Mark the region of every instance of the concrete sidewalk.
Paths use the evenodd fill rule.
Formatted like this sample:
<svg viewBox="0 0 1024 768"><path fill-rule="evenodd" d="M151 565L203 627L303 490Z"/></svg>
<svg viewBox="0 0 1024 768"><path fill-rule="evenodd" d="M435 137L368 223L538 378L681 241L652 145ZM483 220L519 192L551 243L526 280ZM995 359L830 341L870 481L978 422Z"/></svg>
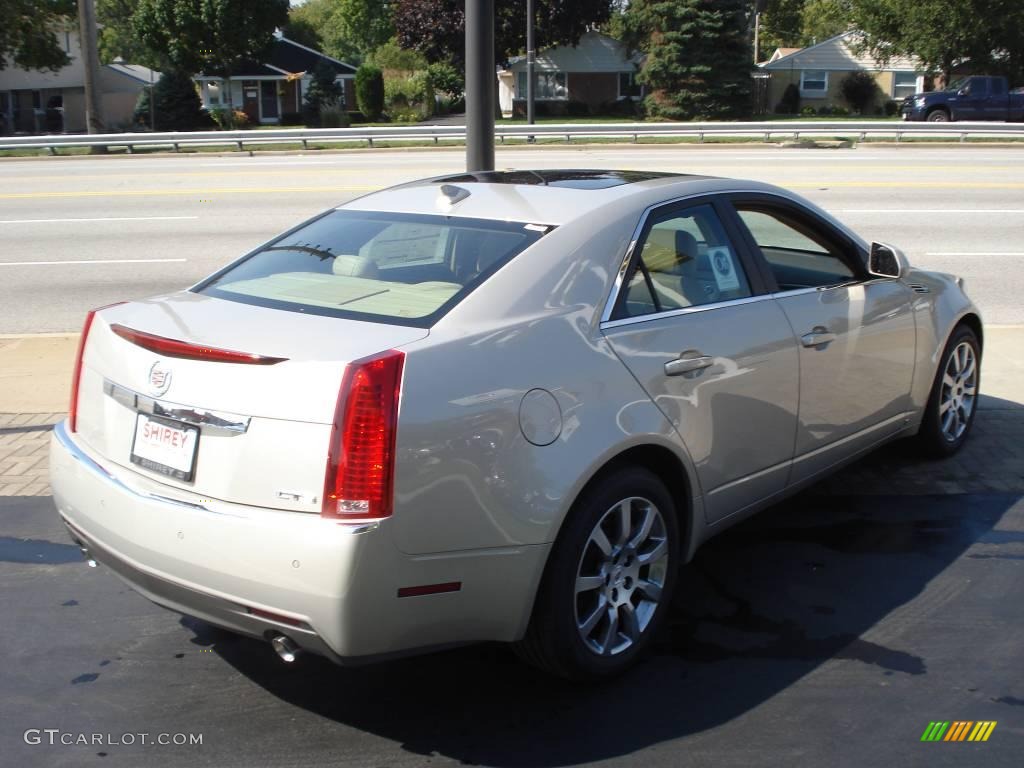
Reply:
<svg viewBox="0 0 1024 768"><path fill-rule="evenodd" d="M947 461L924 461L916 456L900 442L881 449L816 486L813 493L850 495L1008 492L1024 494L1024 326L995 326L986 328L982 373L982 396L971 439L957 456ZM46 451L49 429L66 411L78 334L50 334L30 336L0 336L0 496L48 495Z"/></svg>

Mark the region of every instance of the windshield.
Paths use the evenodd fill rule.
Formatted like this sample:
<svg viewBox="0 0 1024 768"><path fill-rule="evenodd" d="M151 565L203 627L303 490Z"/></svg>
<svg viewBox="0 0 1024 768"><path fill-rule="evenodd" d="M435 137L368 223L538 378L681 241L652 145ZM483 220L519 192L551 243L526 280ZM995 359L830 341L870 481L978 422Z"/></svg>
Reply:
<svg viewBox="0 0 1024 768"><path fill-rule="evenodd" d="M208 279L193 290L199 293L242 302L301 312L424 327L429 327L504 264L540 238L551 228L540 225L443 216L337 210L330 212L285 235Z"/></svg>

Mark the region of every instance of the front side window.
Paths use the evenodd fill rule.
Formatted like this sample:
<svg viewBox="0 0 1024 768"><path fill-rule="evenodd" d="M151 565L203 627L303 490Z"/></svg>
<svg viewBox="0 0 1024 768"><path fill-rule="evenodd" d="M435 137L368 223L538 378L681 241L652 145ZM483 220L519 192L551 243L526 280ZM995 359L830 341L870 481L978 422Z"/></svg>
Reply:
<svg viewBox="0 0 1024 768"><path fill-rule="evenodd" d="M636 259L617 309L616 318L633 317L747 297L752 293L742 265L712 205L701 205L652 217L636 246Z"/></svg>
<svg viewBox="0 0 1024 768"><path fill-rule="evenodd" d="M821 70L802 70L800 90L803 95L814 97L817 96L824 97L828 89L828 72Z"/></svg>
<svg viewBox="0 0 1024 768"><path fill-rule="evenodd" d="M293 311L425 327L429 327L499 268L542 236L549 228L532 224L442 216L338 210L331 212L282 237L198 286L197 292L226 299Z"/></svg>
<svg viewBox="0 0 1024 768"><path fill-rule="evenodd" d="M842 249L803 222L774 209L754 206L737 205L737 211L768 264L780 291L841 284L856 279L855 273L844 260Z"/></svg>

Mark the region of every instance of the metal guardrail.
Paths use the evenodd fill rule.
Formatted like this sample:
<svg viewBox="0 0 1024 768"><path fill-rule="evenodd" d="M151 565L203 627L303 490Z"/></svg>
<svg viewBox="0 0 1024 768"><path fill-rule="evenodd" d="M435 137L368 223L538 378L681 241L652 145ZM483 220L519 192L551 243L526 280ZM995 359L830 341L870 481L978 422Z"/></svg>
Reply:
<svg viewBox="0 0 1024 768"><path fill-rule="evenodd" d="M577 138L625 138L636 142L642 137L696 137L699 143L710 137L761 137L765 142L827 136L858 139L892 137L898 142L905 138L953 138L963 142L968 138L1024 138L1024 123L957 122L947 123L842 120L838 121L700 122L591 123L516 125L499 125L494 132L497 139L558 138L568 142ZM465 126L357 127L348 128L255 130L104 134L64 134L0 137L0 149L48 149L52 153L63 147L126 147L130 153L136 148L168 147L233 146L242 151L246 145L300 144L307 149L310 143L321 144L355 142L396 141L465 140Z"/></svg>

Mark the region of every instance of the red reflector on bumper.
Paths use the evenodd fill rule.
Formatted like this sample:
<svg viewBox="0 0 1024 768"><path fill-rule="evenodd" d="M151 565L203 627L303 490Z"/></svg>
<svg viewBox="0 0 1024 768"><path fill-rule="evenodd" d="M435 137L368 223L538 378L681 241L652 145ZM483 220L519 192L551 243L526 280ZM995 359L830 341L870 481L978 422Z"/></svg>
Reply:
<svg viewBox="0 0 1024 768"><path fill-rule="evenodd" d="M246 608L249 614L253 616L296 627L305 627L305 623L300 620L255 608L250 607Z"/></svg>
<svg viewBox="0 0 1024 768"><path fill-rule="evenodd" d="M399 588L396 595L400 598L452 592L456 592L461 590L461 582L451 582L447 583L412 586Z"/></svg>

